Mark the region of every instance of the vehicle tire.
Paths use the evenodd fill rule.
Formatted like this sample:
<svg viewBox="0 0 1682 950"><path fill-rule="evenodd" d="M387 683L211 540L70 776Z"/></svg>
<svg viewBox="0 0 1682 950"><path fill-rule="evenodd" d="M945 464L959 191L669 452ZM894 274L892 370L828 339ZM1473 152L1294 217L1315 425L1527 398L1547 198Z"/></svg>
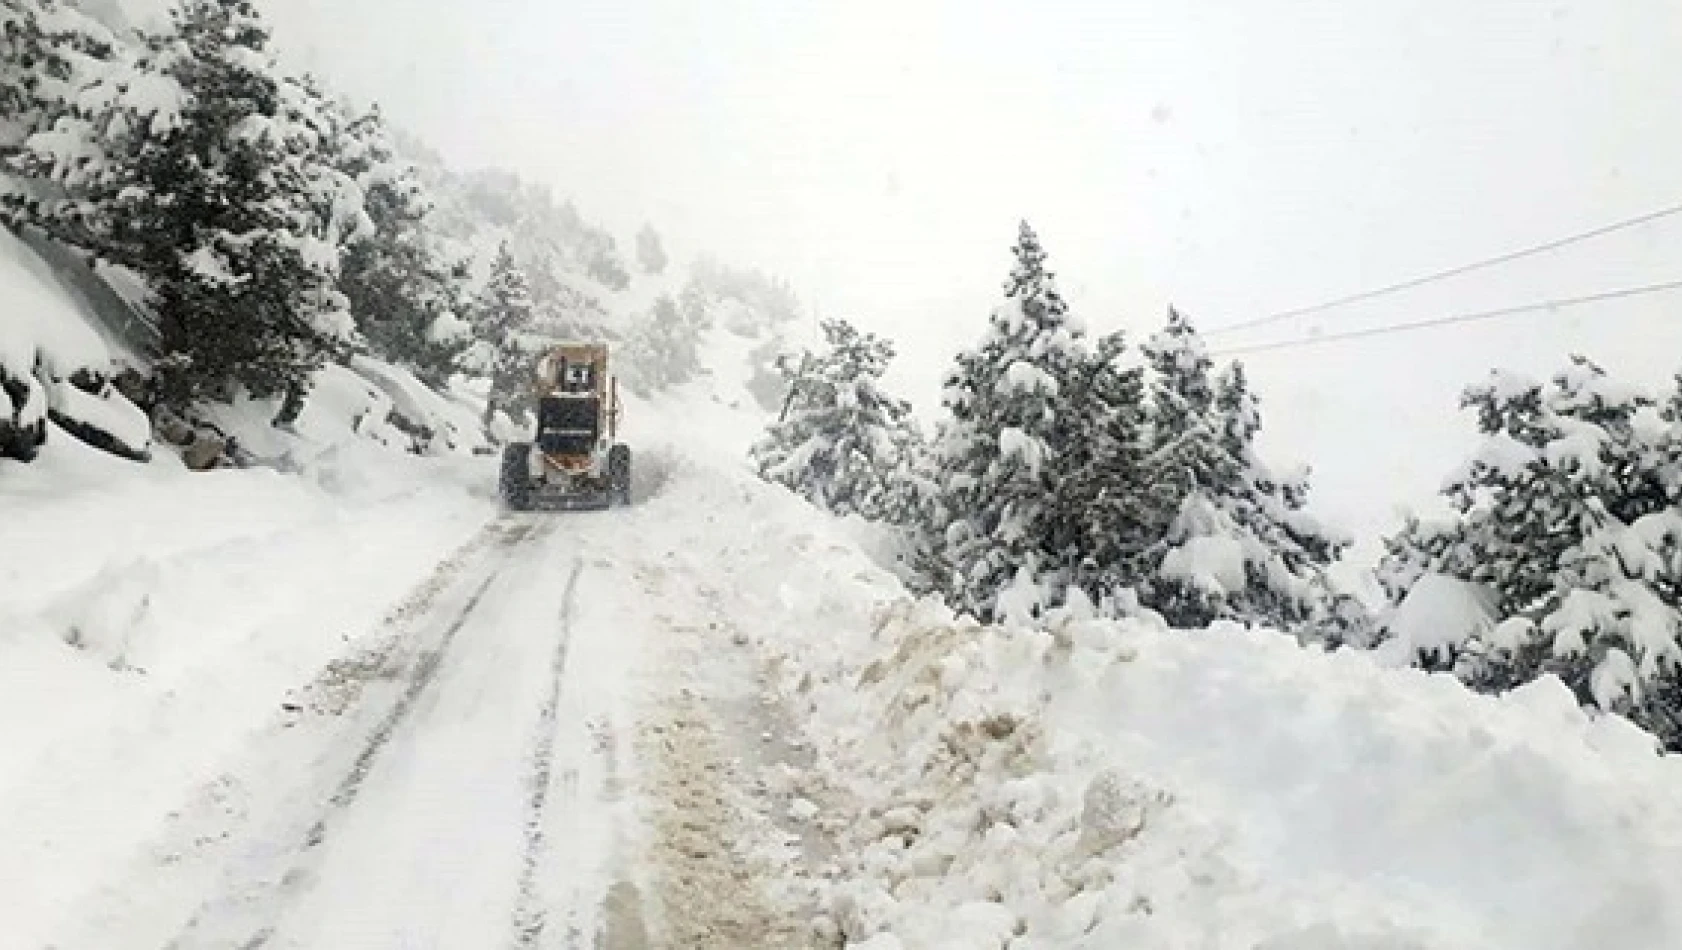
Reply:
<svg viewBox="0 0 1682 950"><path fill-rule="evenodd" d="M616 443L610 450L608 461L608 475L610 499L612 503L628 506L631 502L631 452L628 446Z"/></svg>
<svg viewBox="0 0 1682 950"><path fill-rule="evenodd" d="M530 443L511 443L504 447L499 478L499 495L510 510L518 511L528 509L530 496L529 469Z"/></svg>

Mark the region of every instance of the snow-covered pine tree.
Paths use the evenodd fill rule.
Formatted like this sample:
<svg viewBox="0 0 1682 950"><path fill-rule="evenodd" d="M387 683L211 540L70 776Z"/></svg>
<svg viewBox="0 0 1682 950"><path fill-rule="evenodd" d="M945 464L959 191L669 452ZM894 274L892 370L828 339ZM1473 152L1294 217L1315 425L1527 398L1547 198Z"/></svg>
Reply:
<svg viewBox="0 0 1682 950"><path fill-rule="evenodd" d="M268 51L269 32L250 0L182 0L173 13L173 30L145 37L145 49L130 69L114 71L81 93L76 114L59 117L51 133L33 136L17 162L25 174L57 183L65 196L31 202L24 217L61 240L135 271L149 282L161 321L160 394L175 404L230 396L240 387L257 397L287 395L280 422L297 414L315 368L351 341L355 330L336 287L337 237L361 215L353 193L321 160L302 89L283 80Z"/></svg>
<svg viewBox="0 0 1682 950"><path fill-rule="evenodd" d="M1299 633L1299 640L1330 650L1346 647L1359 650L1371 649L1381 642L1383 635L1379 619L1363 600L1334 583L1329 574L1315 578L1316 593L1314 597L1315 610Z"/></svg>
<svg viewBox="0 0 1682 950"><path fill-rule="evenodd" d="M1033 230L1024 221L1014 251L1016 261L1005 289L1005 300L992 314L986 336L975 349L960 354L946 384L943 402L951 417L936 442L941 479L934 521L922 529L917 562L928 580L955 608L989 620L1002 615L1000 596L1008 584L1013 590L1011 612L1031 613L1059 599L1069 579L1048 542L1069 533L1054 523L1063 514L1054 502L1057 487L1067 475L1068 443L1075 428L1065 419L1067 390L1089 359L1082 328L1071 318L1045 265L1046 254Z"/></svg>
<svg viewBox="0 0 1682 950"><path fill-rule="evenodd" d="M1139 560L1146 547L1161 534L1161 527L1148 519L1143 505L1146 407L1142 366L1125 366L1126 341L1119 331L1102 338L1078 373L1073 375L1066 397L1072 411L1062 413L1068 475L1053 488L1058 515L1051 520L1046 545L1049 555L1065 566L1072 582L1097 604L1115 601L1135 585L1142 569Z"/></svg>
<svg viewBox="0 0 1682 950"><path fill-rule="evenodd" d="M489 280L471 311L475 342L464 355L465 368L489 377L491 384L485 412L486 423L493 433L503 438L513 437L508 427L525 427L531 409L530 382L537 347L529 336L534 310L530 288L525 272L517 263L509 246L505 243L500 249Z"/></svg>
<svg viewBox="0 0 1682 950"><path fill-rule="evenodd" d="M1145 602L1176 626L1200 627L1224 613L1225 588L1244 588L1248 576L1240 556L1235 570L1228 557L1218 585L1216 577L1176 576L1193 552L1177 553L1186 547L1211 552L1218 547L1231 554L1232 539L1197 541L1198 535L1235 534L1212 510L1210 495L1230 493L1240 478L1239 461L1226 449L1222 428L1215 412L1214 364L1200 335L1180 312L1170 307L1166 327L1146 341L1143 349L1152 371L1149 408L1150 438L1138 511L1154 541L1141 566L1140 593Z"/></svg>
<svg viewBox="0 0 1682 950"><path fill-rule="evenodd" d="M1232 364L1217 374L1200 335L1185 317L1171 308L1167 325L1144 348L1152 369L1150 450L1143 464L1147 475L1139 501L1139 516L1149 524L1162 524L1164 532L1145 554L1147 573L1139 592L1144 603L1178 627L1201 627L1220 617L1293 631L1327 611L1324 569L1348 544L1306 513L1307 477L1278 478L1258 457L1253 444L1262 424L1255 400L1240 366Z"/></svg>
<svg viewBox="0 0 1682 950"><path fill-rule="evenodd" d="M664 273L669 261L662 240L652 226L645 224L636 237L636 252L639 264L646 274L657 275Z"/></svg>
<svg viewBox="0 0 1682 950"><path fill-rule="evenodd" d="M764 437L752 448L751 455L762 478L786 486L821 507L838 514L857 514L877 521L901 517L906 508L907 476L918 441L907 402L887 394L880 381L895 353L888 340L856 329L845 320L831 319L822 324L826 345L818 352L783 362L790 390L787 415L770 425Z"/></svg>
<svg viewBox="0 0 1682 950"><path fill-rule="evenodd" d="M59 0L0 0L0 159L15 152L30 135L45 130L61 114L67 111L77 89L94 79L116 53L114 38L96 21Z"/></svg>
<svg viewBox="0 0 1682 950"><path fill-rule="evenodd" d="M1481 585L1493 594L1499 624L1419 660L1428 667L1453 670L1477 688L1501 691L1549 672L1560 676L1585 704L1625 714L1656 733L1669 749L1682 750L1682 495L1682 390L1661 408L1650 394L1618 384L1596 365L1580 356L1545 383L1506 372L1466 391L1462 404L1475 411L1484 443L1444 490L1456 517L1438 524L1413 520L1390 542L1380 576L1398 604L1424 574L1438 574Z"/></svg>
<svg viewBox="0 0 1682 950"><path fill-rule="evenodd" d="M377 109L353 118L347 116L330 152L331 163L360 186L372 230L343 248L339 287L346 296L360 332L376 353L411 368L423 379L436 385L446 379L471 340L468 323L461 317L470 303L466 263L452 259L431 221L433 202L413 165L401 159L381 113Z"/></svg>

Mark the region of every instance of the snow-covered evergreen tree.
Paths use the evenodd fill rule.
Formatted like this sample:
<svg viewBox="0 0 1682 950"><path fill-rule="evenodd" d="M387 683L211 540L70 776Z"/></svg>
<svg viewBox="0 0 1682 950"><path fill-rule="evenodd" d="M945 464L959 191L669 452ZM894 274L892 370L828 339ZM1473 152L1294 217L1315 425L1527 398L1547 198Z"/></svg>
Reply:
<svg viewBox="0 0 1682 950"><path fill-rule="evenodd" d="M839 514L858 514L877 521L903 517L908 505L909 476L918 442L908 403L886 393L880 381L895 353L889 341L858 330L843 319L824 321L825 348L784 364L790 391L787 413L772 425L750 452L762 478L786 486L821 507Z"/></svg>
<svg viewBox="0 0 1682 950"><path fill-rule="evenodd" d="M1146 478L1137 509L1145 523L1164 525L1160 538L1144 556L1147 573L1138 590L1144 603L1177 626L1200 627L1219 617L1295 630L1327 610L1324 569L1348 544L1306 513L1307 477L1280 478L1258 458L1253 444L1261 426L1259 411L1241 367L1234 364L1217 373L1201 337L1184 316L1171 309L1167 326L1147 343L1145 352L1153 370L1150 450L1143 463Z"/></svg>
<svg viewBox="0 0 1682 950"><path fill-rule="evenodd" d="M174 12L172 31L145 37L145 49L131 68L114 72L81 92L76 114L59 117L50 133L36 134L17 162L25 174L57 183L66 196L32 202L25 217L59 239L133 270L149 282L161 320L161 394L177 403L230 395L239 386L257 397L288 395L282 417L295 416L314 369L353 338L354 330L342 296L335 289L338 243L363 220L357 190L323 163L308 90L281 77L268 51L269 32L250 0L183 0Z"/></svg>
<svg viewBox="0 0 1682 950"><path fill-rule="evenodd" d="M600 298L601 289L622 290L629 285L629 271L619 257L615 241L609 233L586 222L571 202L559 199L548 186L525 181L510 173L496 170L478 172L456 181L471 219L469 230L488 228L510 247L515 259L527 275L539 323L564 335L574 335L586 328L604 326L608 311Z"/></svg>
<svg viewBox="0 0 1682 950"><path fill-rule="evenodd" d="M60 115L69 111L76 90L95 79L117 52L114 38L97 22L61 0L0 0L0 158L15 152L30 135L46 129Z"/></svg>
<svg viewBox="0 0 1682 950"><path fill-rule="evenodd" d="M329 153L334 166L357 183L363 193L371 230L344 246L339 286L346 296L359 330L376 353L412 368L423 379L436 384L445 380L470 340L469 324L461 317L470 303L465 262L452 259L431 221L433 202L412 164L402 160L378 109L346 120Z"/></svg>
<svg viewBox="0 0 1682 950"><path fill-rule="evenodd" d="M1143 552L1162 530L1149 516L1143 500L1148 488L1144 467L1147 423L1143 367L1125 365L1126 348L1123 334L1115 333L1101 339L1080 370L1072 376L1066 400L1070 410L1060 415L1066 430L1066 475L1053 488L1057 515L1049 521L1050 532L1044 543L1048 553L1094 603L1114 602L1138 582Z"/></svg>
<svg viewBox="0 0 1682 950"><path fill-rule="evenodd" d="M1616 383L1594 364L1581 357L1545 382L1503 372L1466 392L1462 404L1475 411L1484 443L1444 490L1456 516L1439 524L1413 520L1390 543L1380 573L1392 598L1399 604L1422 576L1436 573L1479 585L1491 592L1500 623L1420 659L1429 667L1450 668L1477 687L1499 691L1551 672L1565 679L1584 703L1629 715L1652 730L1672 749L1682 749L1682 507L1682 391L1663 406L1649 394Z"/></svg>
<svg viewBox="0 0 1682 950"><path fill-rule="evenodd" d="M728 311L721 323L739 335L751 336L799 318L801 310L799 298L787 282L752 268L740 268L727 266L710 257L703 257L694 262L691 273L690 288L699 293L714 307Z"/></svg>
<svg viewBox="0 0 1682 950"><path fill-rule="evenodd" d="M465 369L490 377L491 385L484 417L494 433L507 438L507 424L517 427L526 425L531 408L530 385L537 348L529 333L533 321L534 307L527 277L516 261L509 247L505 244L498 254L490 279L471 311L475 343L464 353Z"/></svg>
<svg viewBox="0 0 1682 950"><path fill-rule="evenodd" d="M1033 230L1023 222L1014 252L1016 261L1005 289L1005 301L992 314L985 339L974 349L960 354L946 384L943 402L951 417L935 443L942 477L934 523L924 527L918 564L932 585L943 592L954 607L988 620L1001 614L999 596L1008 584L1018 591L1014 610L1030 613L1056 598L1070 579L1054 559L1063 552L1047 550L1048 539L1073 533L1054 522L1064 513L1055 502L1058 486L1067 475L1071 440L1078 428L1064 415L1075 410L1066 403L1068 390L1090 359L1081 326L1072 319L1045 266L1046 254Z"/></svg>

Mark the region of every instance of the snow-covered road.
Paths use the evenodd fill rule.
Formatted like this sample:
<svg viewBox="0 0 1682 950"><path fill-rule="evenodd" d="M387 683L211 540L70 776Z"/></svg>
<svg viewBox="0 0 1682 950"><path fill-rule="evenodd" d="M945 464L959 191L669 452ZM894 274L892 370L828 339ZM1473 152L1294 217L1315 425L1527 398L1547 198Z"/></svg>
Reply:
<svg viewBox="0 0 1682 950"><path fill-rule="evenodd" d="M575 653L626 653L618 631L580 623L580 591L601 583L602 568L583 559L596 539L585 523L503 517L485 528L420 584L367 643L332 662L278 705L274 717L167 819L161 835L94 894L70 908L55 945L218 947L589 946L587 919L602 895L590 891L611 842L606 782L614 712L589 685L608 671L569 676Z"/></svg>
<svg viewBox="0 0 1682 950"><path fill-rule="evenodd" d="M711 517L683 518L694 498L652 498L632 510L554 515L497 514L432 565L354 543L299 552L332 572L380 572L363 557L392 558L392 570L411 572L412 588L360 630L341 630L323 660L283 685L259 647L245 641L192 670L195 676L249 681L252 692L228 707L233 739L219 742L215 708L198 707L209 720L161 732L135 733L116 717L154 717L203 684L149 691L89 718L66 740L106 744L168 763L110 779L108 799L91 814L75 802L101 794L80 756L47 754L0 782L0 800L38 804L39 825L0 824L0 845L35 858L34 873L6 860L5 919L0 946L75 948L150 947L506 947L797 946L797 910L768 887L773 868L737 858L749 834L752 774L740 765L763 731L750 713L755 671L729 618L750 607L733 601L726 573L708 569L709 553L679 546L737 540L710 527ZM440 510L436 494L382 501L401 510L351 528L364 533ZM355 623L354 616L314 602L307 584L291 590L293 622ZM80 785L61 809L51 806L72 783ZM168 671L131 673L147 685Z"/></svg>

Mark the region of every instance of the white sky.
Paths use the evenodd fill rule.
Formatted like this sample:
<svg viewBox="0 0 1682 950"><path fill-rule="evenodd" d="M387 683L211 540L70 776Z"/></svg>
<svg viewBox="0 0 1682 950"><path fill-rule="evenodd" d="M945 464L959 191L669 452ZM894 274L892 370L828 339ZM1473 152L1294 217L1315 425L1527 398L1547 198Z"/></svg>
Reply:
<svg viewBox="0 0 1682 950"><path fill-rule="evenodd" d="M901 341L906 386L925 405L952 349L974 339L1006 273L1016 220L1025 216L1039 229L1067 295L1092 326L1150 330L1171 298L1206 328L1434 270L1682 201L1682 5L1672 0L1221 0L1000 3L755 0L267 0L295 59L384 107L463 164L501 164L549 181L622 238L649 219L680 249L707 249L787 275L823 315L848 315ZM1247 360L1263 400L1272 454L1313 463L1324 510L1363 534L1387 526L1395 504L1428 497L1469 436L1454 409L1456 391L1495 363L1544 372L1574 349L1654 380L1682 367L1682 294L1447 330L1263 354ZM1529 264L1317 318L1326 331L1682 277L1682 217ZM1254 332L1243 340L1296 337L1310 328L1304 321Z"/></svg>

